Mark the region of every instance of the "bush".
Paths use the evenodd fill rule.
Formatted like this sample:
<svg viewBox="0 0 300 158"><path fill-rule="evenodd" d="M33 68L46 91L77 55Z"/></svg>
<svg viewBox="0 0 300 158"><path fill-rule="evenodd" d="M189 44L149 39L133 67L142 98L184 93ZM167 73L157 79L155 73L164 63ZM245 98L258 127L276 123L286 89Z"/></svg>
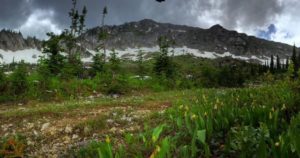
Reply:
<svg viewBox="0 0 300 158"><path fill-rule="evenodd" d="M107 94L123 94L128 91L129 86L128 82L128 78L124 75L115 75L111 73L102 73L104 74L99 74L94 78L95 82L99 85L99 90L104 92Z"/></svg>
<svg viewBox="0 0 300 158"><path fill-rule="evenodd" d="M9 88L10 94L16 98L24 98L26 93L29 88L28 79L27 81L28 73L28 72L26 64L25 65L24 61L21 61L17 66L17 67L12 74L9 79Z"/></svg>

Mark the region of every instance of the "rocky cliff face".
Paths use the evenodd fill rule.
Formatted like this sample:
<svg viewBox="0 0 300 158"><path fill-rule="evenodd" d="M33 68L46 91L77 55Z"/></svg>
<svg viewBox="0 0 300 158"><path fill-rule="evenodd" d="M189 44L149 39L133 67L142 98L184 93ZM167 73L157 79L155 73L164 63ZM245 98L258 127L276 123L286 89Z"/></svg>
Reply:
<svg viewBox="0 0 300 158"><path fill-rule="evenodd" d="M9 30L1 30L0 33L0 49L5 50L15 51L27 49L32 49L36 48L37 49L41 49L42 45L42 43L41 41L37 39L32 37L28 37L27 39L24 38L21 33L14 32Z"/></svg>
<svg viewBox="0 0 300 158"><path fill-rule="evenodd" d="M263 63L267 60L270 60L270 55L279 55L281 59L285 59L292 54L292 46L281 43L269 41L233 31L228 30L219 25L215 25L208 29L201 29L201 28L163 23L159 23L148 19L147 19L136 22L131 22L116 26L105 26L105 27L109 34L106 42L106 46L108 49L108 55L112 49L116 50L120 57L128 59L134 59L140 49L151 57L151 53L158 51L157 40L159 36L163 35L175 41L175 43L173 51L175 55L187 54L188 53L198 57L209 58L213 59L221 57L230 57L243 60L250 61L254 60ZM35 52L30 54L30 56L37 56L42 55L41 51L42 42L34 38L30 38L24 39L21 33L18 33L6 30L2 30L0 33L0 53L3 57L3 61L10 62L11 60L11 54L15 55L13 59L17 59L25 57L26 52L32 52L33 49ZM100 42L98 38L101 28L97 27L88 30L80 37L76 46L75 51L80 51L82 55L83 60L87 62L91 61L92 57L96 52L95 50L100 46Z"/></svg>
<svg viewBox="0 0 300 158"><path fill-rule="evenodd" d="M157 38L162 35L164 35L175 40L175 47L182 47L186 46L188 48L195 49L201 51L215 52L216 53L223 54L228 51L232 54L242 56L270 56L271 54L283 57L290 55L292 51L292 47L289 45L281 43L269 41L233 31L227 30L220 25L216 25L208 29L204 29L193 27L161 23L146 19L138 22L125 23L125 24L117 26L105 26L109 33L109 37L106 43L109 49L120 49L146 47L155 47L157 44ZM93 50L99 45L98 36L100 29L99 27L88 30L81 38L82 44L87 48Z"/></svg>

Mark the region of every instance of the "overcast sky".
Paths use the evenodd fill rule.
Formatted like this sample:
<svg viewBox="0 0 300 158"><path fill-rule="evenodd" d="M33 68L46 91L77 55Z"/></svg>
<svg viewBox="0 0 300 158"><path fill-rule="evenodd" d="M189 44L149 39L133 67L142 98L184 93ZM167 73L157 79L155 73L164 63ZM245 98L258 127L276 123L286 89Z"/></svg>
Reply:
<svg viewBox="0 0 300 158"><path fill-rule="evenodd" d="M167 22L177 24L182 24L204 28L208 28L216 24L220 24L226 28L234 30L267 39L292 44L295 42L299 47L300 43L300 4L299 0L166 0L165 2L159 3L154 0L78 0L79 6L86 5L88 9L87 22L88 29L89 28L99 25L103 6L107 5L109 13L107 17L107 24L121 24L125 22L136 21L147 18L155 20L159 22ZM68 13L71 6L71 0L0 0L0 29L7 28L15 30L19 30L26 36L35 36L39 38L46 38L45 33L50 31L58 33L68 27L70 22L68 18Z"/></svg>

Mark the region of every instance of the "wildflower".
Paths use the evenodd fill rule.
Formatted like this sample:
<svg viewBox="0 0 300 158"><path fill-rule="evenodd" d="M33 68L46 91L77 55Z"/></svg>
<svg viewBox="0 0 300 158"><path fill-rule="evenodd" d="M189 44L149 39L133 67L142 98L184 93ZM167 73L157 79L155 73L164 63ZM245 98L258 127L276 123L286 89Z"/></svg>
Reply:
<svg viewBox="0 0 300 158"><path fill-rule="evenodd" d="M215 104L214 109L215 110L219 109L218 108L217 104Z"/></svg>
<svg viewBox="0 0 300 158"><path fill-rule="evenodd" d="M286 109L286 105L284 103L281 109L281 110L285 110Z"/></svg>
<svg viewBox="0 0 300 158"><path fill-rule="evenodd" d="M105 140L107 144L108 142L108 145L111 141L109 137L110 136L106 136L106 140Z"/></svg>
<svg viewBox="0 0 300 158"><path fill-rule="evenodd" d="M185 106L185 110L188 111L189 111L189 107L187 106Z"/></svg>
<svg viewBox="0 0 300 158"><path fill-rule="evenodd" d="M272 106L272 111L275 112L274 106L273 108Z"/></svg>
<svg viewBox="0 0 300 158"><path fill-rule="evenodd" d="M207 113L206 111L204 114L204 115L206 118L208 114Z"/></svg>
<svg viewBox="0 0 300 158"><path fill-rule="evenodd" d="M191 117L192 120L195 120L197 117L197 115L193 114Z"/></svg>
<svg viewBox="0 0 300 158"><path fill-rule="evenodd" d="M157 144L156 149L156 151L159 152L161 151L160 145L159 147Z"/></svg>
<svg viewBox="0 0 300 158"><path fill-rule="evenodd" d="M156 142L157 138L156 136L152 136L152 141L155 142Z"/></svg>
<svg viewBox="0 0 300 158"><path fill-rule="evenodd" d="M183 107L185 106L181 105L180 104L179 109L183 109Z"/></svg>
<svg viewBox="0 0 300 158"><path fill-rule="evenodd" d="M275 144L276 147L279 147L280 145L279 141L278 143L277 141Z"/></svg>

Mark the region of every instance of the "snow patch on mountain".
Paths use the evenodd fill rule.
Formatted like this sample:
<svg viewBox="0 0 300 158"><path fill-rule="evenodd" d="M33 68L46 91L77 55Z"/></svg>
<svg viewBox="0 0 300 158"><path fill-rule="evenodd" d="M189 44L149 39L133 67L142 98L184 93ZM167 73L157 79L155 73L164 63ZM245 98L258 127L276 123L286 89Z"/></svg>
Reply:
<svg viewBox="0 0 300 158"><path fill-rule="evenodd" d="M169 50L170 54L168 55L172 55L177 56L190 54L196 57L203 58L214 59L219 58L230 57L234 59L242 60L247 61L254 60L259 61L263 65L266 61L270 61L270 58L265 56L260 56L260 57L252 55L253 56L243 56L235 55L229 52L225 52L221 54L214 52L205 51L201 51L197 49L187 48L189 47L183 46L185 47L180 47L170 48ZM34 64L37 63L40 56L45 56L42 52L36 49L28 49L16 51L5 51L0 49L0 62L3 63L8 64L13 62L19 62L22 60L26 61L25 62ZM132 48L128 48L121 50L114 50L119 58L133 60L137 60L137 56L139 52L142 52L146 54L153 54L157 52L161 49L157 46L153 47L148 47ZM97 51L87 49L86 51L93 55L82 59L83 62L92 62L92 57L98 53ZM111 50L108 50L107 49L106 54L109 58L110 54L114 51Z"/></svg>
<svg viewBox="0 0 300 158"><path fill-rule="evenodd" d="M0 62L6 64L8 64L14 62L19 62L23 60L28 63L33 63L31 64L37 63L40 57L40 56L44 56L44 54L42 54L42 52L36 49L29 49L14 51L7 51L0 49L1 59L0 57Z"/></svg>

